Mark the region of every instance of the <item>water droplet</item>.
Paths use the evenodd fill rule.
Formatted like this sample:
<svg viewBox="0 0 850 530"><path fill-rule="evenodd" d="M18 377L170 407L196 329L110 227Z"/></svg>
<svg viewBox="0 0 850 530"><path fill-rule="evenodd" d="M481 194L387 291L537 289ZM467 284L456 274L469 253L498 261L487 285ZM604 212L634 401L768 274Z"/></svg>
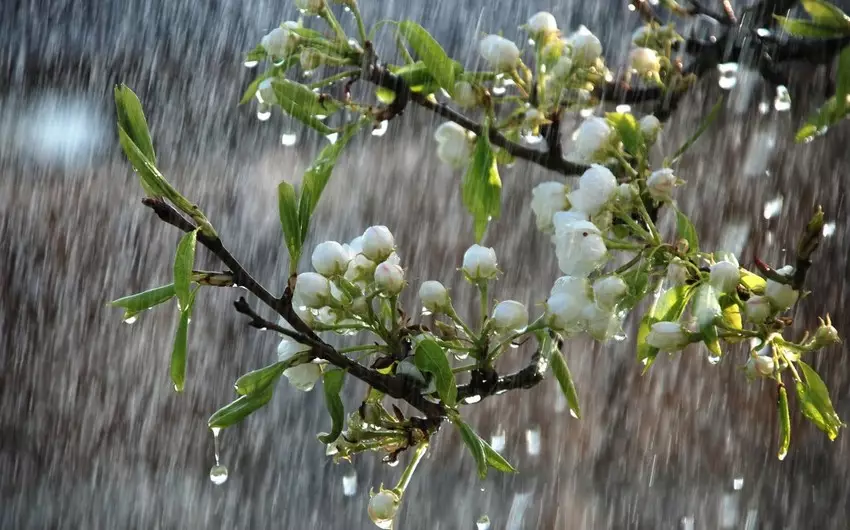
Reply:
<svg viewBox="0 0 850 530"><path fill-rule="evenodd" d="M138 316L134 315L131 316L126 318L122 321L126 324L131 325L137 321L138 320Z"/></svg>
<svg viewBox="0 0 850 530"><path fill-rule="evenodd" d="M224 465L216 464L210 470L209 476L211 481L216 485L220 485L227 481L228 477L228 470Z"/></svg>
<svg viewBox="0 0 850 530"><path fill-rule="evenodd" d="M634 4L630 3L628 6L628 10L633 12L634 11L636 10L636 6Z"/></svg>
<svg viewBox="0 0 850 530"><path fill-rule="evenodd" d="M774 217L780 213L784 202L784 198L780 195L769 201L765 204L763 212L763 217L766 219L770 219Z"/></svg>
<svg viewBox="0 0 850 530"><path fill-rule="evenodd" d="M736 86L738 80L737 76L738 72L738 67L737 63L726 63L722 64L719 64L717 68L721 76L718 81L719 87L725 90L730 90Z"/></svg>
<svg viewBox="0 0 850 530"><path fill-rule="evenodd" d="M582 118L586 118L590 117L593 113L593 109L585 108L586 109L581 109L579 113Z"/></svg>
<svg viewBox="0 0 850 530"><path fill-rule="evenodd" d="M424 307L422 307L421 310L420 315L424 317L430 316L433 314L432 311L431 311Z"/></svg>
<svg viewBox="0 0 850 530"><path fill-rule="evenodd" d="M744 478L742 477L735 477L733 480L733 486L734 490L738 491L742 489L744 484Z"/></svg>
<svg viewBox="0 0 850 530"><path fill-rule="evenodd" d="M386 520L373 520L374 524L379 528L383 529L384 530L389 530L393 528L393 521L390 519Z"/></svg>
<svg viewBox="0 0 850 530"><path fill-rule="evenodd" d="M315 114L314 117L319 120L324 120L328 117L326 115L320 114Z"/></svg>
<svg viewBox="0 0 850 530"><path fill-rule="evenodd" d="M351 11L350 7L346 6L343 8L344 12L348 13L352 12Z"/></svg>
<svg viewBox="0 0 850 530"><path fill-rule="evenodd" d="M281 135L281 144L285 146L291 146L295 144L297 140L297 135L293 133L285 133Z"/></svg>
<svg viewBox="0 0 850 530"><path fill-rule="evenodd" d="M522 139L529 145L534 145L539 143L543 140L542 136L529 133L524 135L523 135Z"/></svg>
<svg viewBox="0 0 850 530"><path fill-rule="evenodd" d="M615 108L616 112L621 113L626 113L630 112L631 108L630 105L626 104L623 104L619 105Z"/></svg>
<svg viewBox="0 0 850 530"><path fill-rule="evenodd" d="M771 36L771 31L765 28L758 28L756 32L759 37L764 38Z"/></svg>
<svg viewBox="0 0 850 530"><path fill-rule="evenodd" d="M343 492L345 496L350 497L356 495L357 489L357 475L355 470L352 470L350 473L343 476L342 479Z"/></svg>
<svg viewBox="0 0 850 530"><path fill-rule="evenodd" d="M778 112L788 111L791 107L791 98L789 92L785 86L781 85L777 87L775 100L774 101L774 107Z"/></svg>
<svg viewBox="0 0 850 530"><path fill-rule="evenodd" d="M502 83L505 87L511 86L515 86L516 84L514 80L509 78L503 80Z"/></svg>
<svg viewBox="0 0 850 530"><path fill-rule="evenodd" d="M506 88L503 86L493 86L492 91L493 94L498 96L502 95L506 92Z"/></svg>
<svg viewBox="0 0 850 530"><path fill-rule="evenodd" d="M265 110L258 110L257 113L257 117L259 121L266 121L270 119L271 115L271 111Z"/></svg>
<svg viewBox="0 0 850 530"><path fill-rule="evenodd" d="M491 525L489 517L487 515L483 515L476 521L477 530L489 530Z"/></svg>
<svg viewBox="0 0 850 530"><path fill-rule="evenodd" d="M243 63L246 68L252 68L256 67L259 63L259 61L253 60L248 60L250 61L246 61Z"/></svg>
<svg viewBox="0 0 850 530"><path fill-rule="evenodd" d="M519 348L519 344L515 343L517 342L512 342L510 343L509 344L509 348L513 349L517 349Z"/></svg>
<svg viewBox="0 0 850 530"><path fill-rule="evenodd" d="M481 397L480 395L475 395L467 397L462 401L467 404L472 404L480 402L482 398Z"/></svg>
<svg viewBox="0 0 850 530"><path fill-rule="evenodd" d="M570 408L570 412L569 410L571 416L576 419L579 419L579 415L577 413L574 409Z"/></svg>
<svg viewBox="0 0 850 530"><path fill-rule="evenodd" d="M540 452L540 432L539 427L534 427L536 428L526 430L525 437L526 439L527 453L532 456L537 456Z"/></svg>
<svg viewBox="0 0 850 530"><path fill-rule="evenodd" d="M759 105L759 112L764 115L768 113L770 109L770 104L767 102L761 102Z"/></svg>
<svg viewBox="0 0 850 530"><path fill-rule="evenodd" d="M378 127L371 131L372 136L381 137L387 132L388 128L388 120L382 120Z"/></svg>
<svg viewBox="0 0 850 530"><path fill-rule="evenodd" d="M396 467L398 466L400 461L396 458L395 459L386 461L386 464L390 467Z"/></svg>
<svg viewBox="0 0 850 530"><path fill-rule="evenodd" d="M720 362L721 358L721 356L715 355L712 353L708 353L707 358L708 362L712 365L716 365Z"/></svg>
<svg viewBox="0 0 850 530"><path fill-rule="evenodd" d="M824 224L822 232L824 238L832 236L835 233L836 229L836 223L832 222L829 222Z"/></svg>
<svg viewBox="0 0 850 530"><path fill-rule="evenodd" d="M491 441L490 445L496 452L500 452L505 449L506 443L506 432L500 425L497 432L491 436Z"/></svg>
<svg viewBox="0 0 850 530"><path fill-rule="evenodd" d="M326 135L327 140L332 144L334 144L337 142L339 134L337 133L333 133Z"/></svg>

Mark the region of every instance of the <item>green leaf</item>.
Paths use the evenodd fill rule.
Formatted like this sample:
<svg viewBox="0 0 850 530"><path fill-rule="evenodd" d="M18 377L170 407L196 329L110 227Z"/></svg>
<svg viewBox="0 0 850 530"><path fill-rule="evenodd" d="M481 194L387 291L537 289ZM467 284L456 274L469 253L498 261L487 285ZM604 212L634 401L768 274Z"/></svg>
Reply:
<svg viewBox="0 0 850 530"><path fill-rule="evenodd" d="M139 175L142 187L148 196L155 197L160 197L164 195L165 179L156 167L142 152L123 128L119 126L119 141L127 157L134 169Z"/></svg>
<svg viewBox="0 0 850 530"><path fill-rule="evenodd" d="M323 385L327 408L332 420L332 428L330 434L319 435L319 440L326 444L334 443L342 432L344 423L344 407L340 395L344 383L346 372L340 369L332 369L324 372L323 377Z"/></svg>
<svg viewBox="0 0 850 530"><path fill-rule="evenodd" d="M704 343L710 352L716 357L722 357L722 351L719 340L716 325L708 325L701 329Z"/></svg>
<svg viewBox="0 0 850 530"><path fill-rule="evenodd" d="M403 79L414 92L416 88L426 85L438 83L437 82L423 61L418 61L414 63L400 67L389 67L390 71Z"/></svg>
<svg viewBox="0 0 850 530"><path fill-rule="evenodd" d="M438 42L420 25L410 20L406 20L398 24L399 30L415 52L424 63L435 80L446 90L451 93L454 89L455 79L455 63L451 60Z"/></svg>
<svg viewBox="0 0 850 530"><path fill-rule="evenodd" d="M458 417L451 420L459 430L464 443L466 444L476 461L478 474L481 479L486 478L488 467L487 454L484 447L485 443L470 427Z"/></svg>
<svg viewBox="0 0 850 530"><path fill-rule="evenodd" d="M274 384L271 384L256 392L242 396L215 412L208 420L208 426L211 428L226 428L242 421L249 415L265 405L270 401L273 394Z"/></svg>
<svg viewBox="0 0 850 530"><path fill-rule="evenodd" d="M438 395L443 403L449 407L455 407L457 398L457 390L455 378L445 352L441 346L431 339L424 339L417 344L414 356L414 363L419 370L432 374L435 380Z"/></svg>
<svg viewBox="0 0 850 530"><path fill-rule="evenodd" d="M842 50L839 56L838 63L837 82L835 96L838 105L843 106L845 114L848 106L848 96L850 96L850 46L846 46Z"/></svg>
<svg viewBox="0 0 850 530"><path fill-rule="evenodd" d="M814 418L807 413L807 407L802 408L804 414L810 419L833 440L838 436L839 430L844 424L840 419L835 411L830 399L826 385L814 369L802 361L798 361L797 365L799 366L805 379L805 388L806 402L816 410L823 423L816 422ZM798 387L798 396L801 390ZM805 400L801 397L801 403Z"/></svg>
<svg viewBox="0 0 850 530"><path fill-rule="evenodd" d="M475 229L475 240L480 242L490 219L498 219L500 215L501 199L501 183L495 158L489 142L487 127L477 138L473 154L462 183L462 195L464 205L473 216Z"/></svg>
<svg viewBox="0 0 850 530"><path fill-rule="evenodd" d="M659 351L645 342L653 324L662 321L678 321L695 291L694 286L682 285L666 291L659 299L653 308L644 315L639 327L637 337L637 353L638 361L644 365L644 374L653 363Z"/></svg>
<svg viewBox="0 0 850 530"><path fill-rule="evenodd" d="M831 28L839 29L850 30L850 20L844 12L836 6L828 2L821 0L802 0L802 6L811 17L813 21L819 25Z"/></svg>
<svg viewBox="0 0 850 530"><path fill-rule="evenodd" d="M827 38L838 37L844 34L844 31L815 22L801 19L792 19L782 16L774 15L774 17L788 34L799 37L822 38Z"/></svg>
<svg viewBox="0 0 850 530"><path fill-rule="evenodd" d="M694 134L676 151L672 157L672 161L678 160L698 139L710 126L719 114L724 99L722 96L714 105L709 112Z"/></svg>
<svg viewBox="0 0 850 530"><path fill-rule="evenodd" d="M310 219L329 180L339 156L349 141L368 120L361 120L346 126L342 135L336 142L325 147L318 155L311 166L304 174L299 201L298 214L300 229L300 246L306 241Z"/></svg>
<svg viewBox="0 0 850 530"><path fill-rule="evenodd" d="M378 100L380 102L387 105L391 104L396 98L396 93L389 89L379 87L376 91L376 97Z"/></svg>
<svg viewBox="0 0 850 530"><path fill-rule="evenodd" d="M766 280L760 276L745 269L740 269L741 275L740 283L753 293L759 294L763 294L766 284Z"/></svg>
<svg viewBox="0 0 850 530"><path fill-rule="evenodd" d="M517 473L518 471L501 455L496 451L484 440L479 438L484 450L485 458L487 465L499 471L506 473Z"/></svg>
<svg viewBox="0 0 850 530"><path fill-rule="evenodd" d="M606 118L610 125L616 130L626 152L631 155L635 156L641 154L645 151L645 140L638 123L632 114L615 112L606 114Z"/></svg>
<svg viewBox="0 0 850 530"><path fill-rule="evenodd" d="M790 445L791 428L790 427L790 416L786 388L781 382L779 385L779 394L777 402L777 406L780 432L778 458L783 461L786 456Z"/></svg>
<svg viewBox="0 0 850 530"><path fill-rule="evenodd" d="M628 288L627 294L624 296L619 305L621 309L629 310L643 300L650 289L650 271L652 266L649 260L644 259L627 271L621 275Z"/></svg>
<svg viewBox="0 0 850 530"><path fill-rule="evenodd" d="M254 48L245 54L245 62L255 61L259 61L263 60L267 57L267 53L264 47L260 43Z"/></svg>
<svg viewBox="0 0 850 530"><path fill-rule="evenodd" d="M839 103L836 97L832 96L819 109L809 116L806 124L795 134L795 141L799 143L806 143L812 141L815 137L825 135L829 127L835 124L847 115L847 109Z"/></svg>
<svg viewBox="0 0 850 530"><path fill-rule="evenodd" d="M682 212L677 210L677 229L679 237L687 241L689 246L689 253L693 254L699 251L699 243L697 231L688 217Z"/></svg>
<svg viewBox="0 0 850 530"><path fill-rule="evenodd" d="M123 297L110 302L109 305L122 308L125 310L124 318L127 319L153 307L169 300L175 296L175 288L173 283L155 288L143 292Z"/></svg>
<svg viewBox="0 0 850 530"><path fill-rule="evenodd" d="M238 395L247 395L261 390L276 381L288 367L292 365L295 360L300 360L300 357L296 355L285 361L275 363L260 369L249 372L240 377L235 383L235 389Z"/></svg>
<svg viewBox="0 0 850 530"><path fill-rule="evenodd" d="M174 341L170 363L170 376L176 392L181 392L184 390L187 359L188 339L188 331L192 310L192 301L180 313L180 317L177 330ZM193 302L194 296L191 296Z"/></svg>
<svg viewBox="0 0 850 530"><path fill-rule="evenodd" d="M148 126L140 101L135 93L125 85L121 84L116 86L114 90L114 96L118 120L118 127L124 130L131 141L137 146L139 150L152 164L156 164L156 156L153 146Z"/></svg>
<svg viewBox="0 0 850 530"><path fill-rule="evenodd" d="M294 271L300 258L302 241L301 236L301 229L298 215L299 211L295 190L293 185L284 181L279 184L278 189L278 195L279 217L284 236L285 243L290 256L290 269Z"/></svg>
<svg viewBox="0 0 850 530"><path fill-rule="evenodd" d="M191 295L190 287L192 272L194 265L197 236L198 228L185 234L181 239L178 245L173 268L175 293L178 299L178 304L181 311L183 311L189 306Z"/></svg>
<svg viewBox="0 0 850 530"><path fill-rule="evenodd" d="M322 98L304 85L276 77L272 82L278 106L286 113L310 127L325 135L331 134L335 131L314 116L319 115L330 115L340 109L339 103L328 97Z"/></svg>
<svg viewBox="0 0 850 530"><path fill-rule="evenodd" d="M564 395L570 408L578 419L582 418L576 389L569 369L566 361L561 351L553 347L553 353L550 359L553 372Z"/></svg>
<svg viewBox="0 0 850 530"><path fill-rule="evenodd" d="M722 309L723 320L725 325L730 328L737 330L743 329L743 323L741 309L736 300L735 297L727 294L720 297L719 301ZM740 342L742 339L732 337L728 337L724 339L731 343Z"/></svg>

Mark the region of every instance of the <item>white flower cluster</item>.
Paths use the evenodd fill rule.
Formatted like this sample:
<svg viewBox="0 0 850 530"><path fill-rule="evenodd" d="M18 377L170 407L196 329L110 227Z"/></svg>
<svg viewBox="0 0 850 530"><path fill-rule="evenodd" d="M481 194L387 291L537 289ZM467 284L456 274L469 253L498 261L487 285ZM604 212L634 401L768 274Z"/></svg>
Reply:
<svg viewBox="0 0 850 530"><path fill-rule="evenodd" d="M475 134L466 130L461 126L453 122L445 122L438 127L434 133L434 137L438 144L437 155L440 160L453 168L458 169L463 167L467 164L472 153Z"/></svg>
<svg viewBox="0 0 850 530"><path fill-rule="evenodd" d="M609 275L598 278L592 283L587 277L577 276L563 276L557 279L546 302L546 310L549 324L552 328L571 334L587 331L595 340L604 341L621 335L623 321L627 313L618 309L618 305L628 292L628 286L619 276Z"/></svg>

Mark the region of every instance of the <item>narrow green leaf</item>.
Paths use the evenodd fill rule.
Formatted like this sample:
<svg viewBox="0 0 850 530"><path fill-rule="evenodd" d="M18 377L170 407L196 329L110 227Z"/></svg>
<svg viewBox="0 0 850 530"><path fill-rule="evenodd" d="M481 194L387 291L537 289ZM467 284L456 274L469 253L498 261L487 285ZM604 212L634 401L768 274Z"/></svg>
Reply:
<svg viewBox="0 0 850 530"><path fill-rule="evenodd" d="M422 60L417 62L400 67L389 67L390 71L403 79L412 90L416 87L420 87L425 85L437 83L428 68Z"/></svg>
<svg viewBox="0 0 850 530"><path fill-rule="evenodd" d="M838 63L837 80L835 96L838 105L843 107L845 114L848 106L848 96L850 96L850 46L846 46L842 50L839 56Z"/></svg>
<svg viewBox="0 0 850 530"><path fill-rule="evenodd" d="M498 219L500 215L501 199L501 183L495 158L489 142L487 128L477 137L473 154L462 183L462 192L463 202L468 211L472 214L475 226L475 241L481 241L488 223L492 219Z"/></svg>
<svg viewBox="0 0 850 530"><path fill-rule="evenodd" d="M286 113L310 127L325 135L331 135L334 131L319 119L315 115L329 115L340 109L339 104L329 97L323 98L305 86L285 79L277 78L272 81L278 106Z"/></svg>
<svg viewBox="0 0 850 530"><path fill-rule="evenodd" d="M150 160L152 164L156 164L156 156L153 146L148 126L141 103L136 94L125 85L121 84L115 87L114 94L119 128L124 130L143 155Z"/></svg>
<svg viewBox="0 0 850 530"><path fill-rule="evenodd" d="M644 373L650 368L660 350L647 344L646 339L653 324L662 321L678 321L695 291L694 286L682 285L669 290L664 293L652 309L645 314L639 326L637 337L637 354L638 360L644 367Z"/></svg>
<svg viewBox="0 0 850 530"><path fill-rule="evenodd" d="M294 271L300 258L302 241L298 207L295 189L293 185L284 181L279 184L278 189L278 195L279 217L284 236L284 240L290 256L291 269Z"/></svg>
<svg viewBox="0 0 850 530"><path fill-rule="evenodd" d="M453 92L455 81L455 65L438 42L420 25L407 19L398 25L400 33L403 35L414 51L425 64L428 70L442 87L449 92Z"/></svg>
<svg viewBox="0 0 850 530"><path fill-rule="evenodd" d="M164 195L163 190L165 179L156 167L142 152L123 128L119 126L119 141L128 159L140 178L142 187L147 195L153 197L160 197Z"/></svg>
<svg viewBox="0 0 850 530"><path fill-rule="evenodd" d="M344 407L340 395L344 383L346 372L340 369L332 369L324 372L323 377L323 385L327 408L332 420L332 428L330 434L319 435L319 440L326 444L333 443L339 437L342 432L344 423Z"/></svg>
<svg viewBox="0 0 850 530"><path fill-rule="evenodd" d="M777 405L779 424L779 442L778 459L783 461L787 454L790 445L791 430L790 423L790 415L786 388L781 382L778 389L779 393Z"/></svg>
<svg viewBox="0 0 850 530"><path fill-rule="evenodd" d="M441 346L431 339L424 339L417 344L414 356L414 363L419 370L432 374L435 380L438 395L444 404L449 407L455 407L457 398L457 388L455 378L445 352Z"/></svg>
<svg viewBox="0 0 850 530"><path fill-rule="evenodd" d="M687 241L689 246L689 253L695 253L699 251L699 243L697 231L688 217L682 212L677 210L677 229L679 237Z"/></svg>
<svg viewBox="0 0 850 530"><path fill-rule="evenodd" d="M701 331L704 343L713 356L718 357L722 357L722 351L719 340L716 325L709 325L704 327Z"/></svg>
<svg viewBox="0 0 850 530"><path fill-rule="evenodd" d="M719 114L724 99L722 96L713 106L695 133L676 151L672 157L673 162L677 160L687 151L710 126Z"/></svg>
<svg viewBox="0 0 850 530"><path fill-rule="evenodd" d="M109 305L125 309L125 319L165 302L175 296L175 288L173 283L155 288L143 292L123 297L110 302Z"/></svg>
<svg viewBox="0 0 850 530"><path fill-rule="evenodd" d="M488 463L483 440L464 422L458 416L452 421L459 430L464 443L466 444L476 461L478 474L481 479L485 478L487 474Z"/></svg>
<svg viewBox="0 0 850 530"><path fill-rule="evenodd" d="M176 392L181 392L184 390L187 359L189 321L191 317L192 306L190 305L180 312L180 317L173 345L170 363L170 376Z"/></svg>
<svg viewBox="0 0 850 530"><path fill-rule="evenodd" d="M829 127L835 124L846 116L848 109L840 104L837 98L833 96L826 101L821 107L809 116L806 124L795 134L795 141L799 143L806 143L812 141L815 137L824 135L828 131Z"/></svg>
<svg viewBox="0 0 850 530"><path fill-rule="evenodd" d="M208 419L208 426L211 428L226 428L242 421L249 415L267 404L273 396L274 384L271 384L254 393L243 395L217 411Z"/></svg>
<svg viewBox="0 0 850 530"><path fill-rule="evenodd" d="M614 112L606 114L606 119L617 132L620 139L626 152L632 155L637 155L645 152L645 140L638 123L632 114Z"/></svg>
<svg viewBox="0 0 850 530"><path fill-rule="evenodd" d="M260 369L249 372L240 377L235 383L235 389L238 395L247 395L261 390L278 379L287 368L291 365L293 360L300 360L297 355L286 361L278 362Z"/></svg>
<svg viewBox="0 0 850 530"><path fill-rule="evenodd" d="M850 30L850 18L838 7L828 2L821 0L802 0L801 4L806 11L815 23L819 25L840 30Z"/></svg>
<svg viewBox="0 0 850 530"><path fill-rule="evenodd" d="M629 310L643 300L650 289L650 271L652 266L649 260L643 259L640 262L621 275L628 288L627 294L623 298L618 306L622 309Z"/></svg>
<svg viewBox="0 0 850 530"><path fill-rule="evenodd" d="M844 34L844 30L834 28L812 21L800 19L791 19L783 16L773 15L777 21L788 34L799 37L822 38L827 38L838 37Z"/></svg>
<svg viewBox="0 0 850 530"><path fill-rule="evenodd" d="M260 61L266 59L267 53L264 47L260 44L259 44L250 51L246 52L245 57L245 62L256 61Z"/></svg>
<svg viewBox="0 0 850 530"><path fill-rule="evenodd" d="M806 384L807 396L810 402L819 413L824 423L824 426L818 425L828 436L830 440L834 440L838 436L839 430L844 424L840 419L835 411L830 399L826 385L814 369L802 361L798 361L797 364L803 373Z"/></svg>
<svg viewBox="0 0 850 530"><path fill-rule="evenodd" d="M553 347L553 353L550 359L553 372L566 399L570 408L578 419L582 418L576 389L569 369L566 361L561 351Z"/></svg>
<svg viewBox="0 0 850 530"><path fill-rule="evenodd" d="M821 430L826 433L831 441L837 437L838 432L823 416L815 404L810 390L806 384L802 382L797 382L795 386L796 391L800 408L803 415L813 423Z"/></svg>
<svg viewBox="0 0 850 530"><path fill-rule="evenodd" d="M347 144L356 133L368 120L361 120L347 126L336 142L325 147L318 155L311 166L304 174L299 201L298 214L300 229L300 244L303 245L308 233L310 219L329 180L339 156Z"/></svg>
<svg viewBox="0 0 850 530"><path fill-rule="evenodd" d="M192 272L194 266L197 235L197 229L185 234L181 239L178 245L173 268L175 293L178 299L178 304L182 312L188 307L190 301L191 293L190 289Z"/></svg>
<svg viewBox="0 0 850 530"><path fill-rule="evenodd" d="M506 473L517 473L518 471L501 455L496 451L484 440L479 438L484 451L486 463L491 467L499 471Z"/></svg>

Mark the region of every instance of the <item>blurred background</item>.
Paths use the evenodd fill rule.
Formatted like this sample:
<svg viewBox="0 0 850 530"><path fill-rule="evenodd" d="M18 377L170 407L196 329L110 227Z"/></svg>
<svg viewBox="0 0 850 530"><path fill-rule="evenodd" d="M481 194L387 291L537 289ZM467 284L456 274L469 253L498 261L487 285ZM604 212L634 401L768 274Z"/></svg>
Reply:
<svg viewBox="0 0 850 530"><path fill-rule="evenodd" d="M167 367L177 314L169 304L127 326L107 301L169 281L177 230L160 222L140 203L141 191L116 142L111 88L121 81L138 93L146 110L163 172L204 209L233 253L265 284L279 293L287 271L273 190L282 179L296 183L326 139L292 124L280 114L259 122L254 105L235 105L257 71L243 66L243 57L267 31L299 14L289 1L5 0L0 5L0 466L0 528L372 528L365 511L370 487L394 484L402 468L387 468L372 454L335 466L315 436L330 426L320 389L304 394L281 382L270 406L221 436L221 457L231 476L219 487L208 478L214 450L205 419L230 399L237 376L276 360L275 338L247 327L230 305L241 291L207 289L200 298L190 334L189 377L184 395L172 393ZM847 528L850 511L850 443L845 432L834 442L794 414L792 449L783 463L776 459L775 387L747 381L737 369L746 354L740 350L715 367L698 350L659 360L643 378L634 360L634 322L628 340L599 347L581 339L568 342L567 352L586 418L572 419L553 379L529 391L494 397L465 412L473 426L522 471L518 476L492 475L480 482L457 433L445 427L412 482L396 525L402 529L471 529L486 514L493 529L748 529ZM778 267L791 259L797 235L818 204L824 205L830 230L808 280L813 293L796 310L798 332L828 311L841 334L847 336L848 229L846 124L808 145L793 144L793 132L827 92L828 68L798 63L790 68L790 110L773 87L745 68L705 76L668 123L657 148L659 158L674 151L722 94L726 97L720 117L687 155L677 173L689 183L677 195L679 206L696 220L704 248L736 252L745 266L757 255ZM459 174L439 164L431 134L438 121L425 110L411 107L380 136L361 134L344 153L317 211L310 242L352 239L373 223L392 229L410 282L441 278L464 305L472 295L455 272L473 231L459 199ZM620 65L639 20L623 1L360 0L368 26L384 18L416 20L427 28L466 66L474 66L480 33L500 32L519 42L524 39L517 27L539 9L552 11L565 33L585 24L602 38L608 63ZM493 296L540 304L558 273L551 243L535 229L529 203L533 185L556 177L526 162L503 169L503 214L486 235L505 271ZM827 381L839 416L850 419L850 380L844 347L834 347L810 360ZM348 406L355 407L365 388L349 383ZM386 34L377 47L379 55L392 60L394 53ZM221 269L208 254L198 254L200 268ZM531 353L521 348L513 361L519 366ZM354 21L339 11L346 28Z"/></svg>

